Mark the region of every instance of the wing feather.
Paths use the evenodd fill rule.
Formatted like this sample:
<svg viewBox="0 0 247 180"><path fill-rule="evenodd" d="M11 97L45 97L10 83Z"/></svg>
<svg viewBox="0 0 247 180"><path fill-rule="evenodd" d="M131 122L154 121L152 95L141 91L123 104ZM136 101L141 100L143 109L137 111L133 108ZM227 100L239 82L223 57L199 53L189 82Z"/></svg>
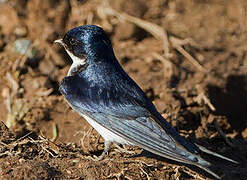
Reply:
<svg viewBox="0 0 247 180"><path fill-rule="evenodd" d="M105 125L101 123L107 121L108 125L104 127L125 139L142 148L159 155L173 160L190 164L194 164L198 161L198 157L185 150L176 144L176 141L157 126L158 125L147 117L141 117L131 120L125 120L121 118L113 116L106 115L102 113L95 113L91 114L87 113L91 118L96 119L99 124Z"/></svg>

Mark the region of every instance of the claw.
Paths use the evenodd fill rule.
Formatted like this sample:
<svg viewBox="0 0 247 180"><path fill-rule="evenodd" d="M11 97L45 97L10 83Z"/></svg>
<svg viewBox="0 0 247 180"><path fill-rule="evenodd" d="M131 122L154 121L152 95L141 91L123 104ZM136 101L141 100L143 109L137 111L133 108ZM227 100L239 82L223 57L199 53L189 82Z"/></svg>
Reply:
<svg viewBox="0 0 247 180"><path fill-rule="evenodd" d="M104 149L101 155L99 156L94 155L93 157L89 156L85 157L85 159L96 161L101 161L105 156L108 152L112 144L112 142L108 141L104 141Z"/></svg>

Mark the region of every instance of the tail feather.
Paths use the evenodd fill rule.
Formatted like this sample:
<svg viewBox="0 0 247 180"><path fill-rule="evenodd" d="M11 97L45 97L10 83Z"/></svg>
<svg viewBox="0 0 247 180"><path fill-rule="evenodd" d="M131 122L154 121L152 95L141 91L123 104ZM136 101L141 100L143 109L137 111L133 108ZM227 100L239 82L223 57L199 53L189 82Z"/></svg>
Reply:
<svg viewBox="0 0 247 180"><path fill-rule="evenodd" d="M190 164L194 165L205 171L213 176L217 179L221 179L220 176L219 176L211 170L208 168L211 167L211 163L205 160L201 157L197 155L195 155L193 156L197 158L197 162L191 163Z"/></svg>
<svg viewBox="0 0 247 180"><path fill-rule="evenodd" d="M197 144L196 145L201 151L206 153L220 158L234 163L239 164L237 161L231 159L221 155L217 153L213 152L209 150L204 147Z"/></svg>
<svg viewBox="0 0 247 180"><path fill-rule="evenodd" d="M200 164L195 164L196 166L202 169L213 176L217 179L221 179L221 177L219 176L207 167L199 165Z"/></svg>
<svg viewBox="0 0 247 180"><path fill-rule="evenodd" d="M194 165L202 169L207 172L213 176L217 179L221 179L221 177L219 176L211 170L208 168L211 167L211 163L205 160L199 156L196 155L196 156L198 160L199 161L195 163L191 163ZM213 152L209 150L204 147L197 144L194 144L203 152L209 154L222 159L229 161L233 163L240 164L236 161L231 159L214 152Z"/></svg>

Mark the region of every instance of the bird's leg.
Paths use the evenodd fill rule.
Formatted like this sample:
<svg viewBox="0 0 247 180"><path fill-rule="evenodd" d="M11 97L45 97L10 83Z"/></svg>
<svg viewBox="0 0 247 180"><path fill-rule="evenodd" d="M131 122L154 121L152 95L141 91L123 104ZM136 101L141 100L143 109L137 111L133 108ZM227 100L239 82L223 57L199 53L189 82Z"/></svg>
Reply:
<svg viewBox="0 0 247 180"><path fill-rule="evenodd" d="M112 144L112 142L110 141L106 141L105 139L104 144L104 149L101 155L99 156L94 155L93 157L86 157L86 159L89 159L95 161L99 161L103 159L104 157L108 152Z"/></svg>
<svg viewBox="0 0 247 180"><path fill-rule="evenodd" d="M123 145L123 148L118 145L119 144L114 143L114 145L118 150L116 151L121 152L133 155L133 154L137 154L136 153L135 151L130 151L126 149L125 145Z"/></svg>
<svg viewBox="0 0 247 180"><path fill-rule="evenodd" d="M97 157L98 156L94 156L95 160L98 161L102 160L104 157L108 152L112 144L112 142L108 141L105 140L104 143L104 149L101 155Z"/></svg>

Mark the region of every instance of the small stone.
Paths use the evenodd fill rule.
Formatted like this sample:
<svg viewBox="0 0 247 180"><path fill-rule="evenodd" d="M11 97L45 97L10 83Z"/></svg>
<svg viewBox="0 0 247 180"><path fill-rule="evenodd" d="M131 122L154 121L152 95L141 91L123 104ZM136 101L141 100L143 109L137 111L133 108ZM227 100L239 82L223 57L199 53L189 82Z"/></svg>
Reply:
<svg viewBox="0 0 247 180"><path fill-rule="evenodd" d="M13 52L23 55L25 55L29 58L32 59L36 57L38 52L36 48L34 47L32 47L32 42L30 40L22 38L23 39L17 39L14 43L12 49Z"/></svg>
<svg viewBox="0 0 247 180"><path fill-rule="evenodd" d="M27 28L23 26L17 26L14 30L14 34L19 37L25 37L27 34Z"/></svg>
<svg viewBox="0 0 247 180"><path fill-rule="evenodd" d="M3 87L2 92L1 94L3 98L7 98L9 95L9 88L4 88Z"/></svg>
<svg viewBox="0 0 247 180"><path fill-rule="evenodd" d="M66 172L70 175L73 173L69 170L66 170Z"/></svg>
<svg viewBox="0 0 247 180"><path fill-rule="evenodd" d="M25 161L25 159L21 158L20 160L19 158L19 163L24 163Z"/></svg>

